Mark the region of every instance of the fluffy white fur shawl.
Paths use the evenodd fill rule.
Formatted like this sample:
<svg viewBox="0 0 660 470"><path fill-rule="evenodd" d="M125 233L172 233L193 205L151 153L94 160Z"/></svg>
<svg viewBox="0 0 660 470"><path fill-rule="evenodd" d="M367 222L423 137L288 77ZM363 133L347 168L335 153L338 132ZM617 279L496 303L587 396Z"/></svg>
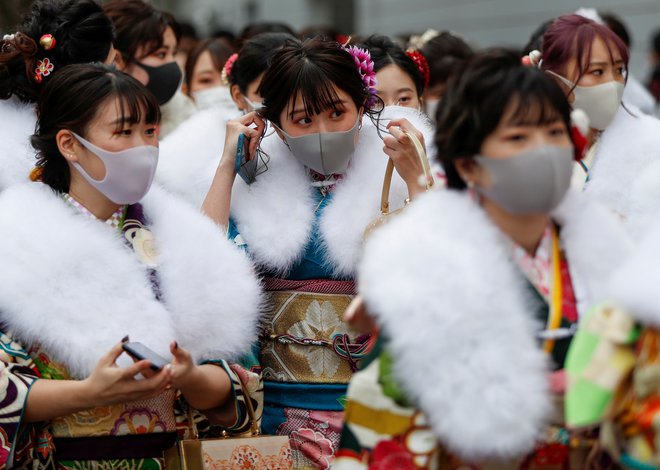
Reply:
<svg viewBox="0 0 660 470"><path fill-rule="evenodd" d="M226 126L228 120L240 114L238 110L219 107L198 112L181 124L170 134L160 142L159 163L155 177L155 182L191 203L197 208L201 207L204 199L209 189L222 155L224 145Z"/></svg>
<svg viewBox="0 0 660 470"><path fill-rule="evenodd" d="M660 149L660 121L654 117L646 115L636 108L627 104L628 111L621 106L614 121L602 134L591 170L585 192L622 217L627 229L635 239L640 239L651 223L650 217L660 210Z"/></svg>
<svg viewBox="0 0 660 470"><path fill-rule="evenodd" d="M32 147L29 140L31 135L35 132L36 120L37 120L34 105L22 103L15 97L8 100L0 100L0 139L0 191L16 183L28 181L29 173L35 163L35 151Z"/></svg>
<svg viewBox="0 0 660 470"><path fill-rule="evenodd" d="M285 274L303 254L304 248L311 234L315 208L314 192L304 168L297 160L278 136L274 134L262 141L262 147L270 157L269 169L249 187L238 177L233 187L231 214L256 263L271 270ZM378 137L374 123L365 116L356 149L345 178L338 183L320 219L320 230L324 244L326 260L336 276L353 277L362 248L364 229L379 216L381 188L388 158L383 151L383 141ZM402 107L389 107L384 110L380 124L383 129L392 118L406 118L423 133L427 150L433 141L433 131L427 117L416 110ZM390 201L392 209L402 206L407 196L407 187L395 171L391 190Z"/></svg>
<svg viewBox="0 0 660 470"><path fill-rule="evenodd" d="M148 346L164 356L169 358L169 344L173 339L192 352L196 360L211 359L232 359L249 350L254 340L261 299L260 286L245 255L233 246L213 223L182 202L155 188L142 202L159 253L159 277L163 303L155 299L144 266L126 245L120 233L99 222L80 215L46 186L37 182L11 187L0 195L0 260L0 321L27 346L39 343L54 359L66 365L76 377L86 377L104 353L125 335Z"/></svg>
<svg viewBox="0 0 660 470"><path fill-rule="evenodd" d="M427 415L438 440L466 459L507 458L528 452L540 436L552 407L547 380L547 358L537 345L535 332L541 327L532 317L522 275L511 261L502 234L479 206L466 195L450 190L439 190L426 195L413 203L409 210L373 234L367 243L359 271L359 289L368 307L382 326L395 360L395 371L407 393ZM583 194L570 193L552 216L562 226L561 237L574 281L581 280L576 293L583 306L603 297L607 279L629 250L629 242L611 214L589 202Z"/></svg>

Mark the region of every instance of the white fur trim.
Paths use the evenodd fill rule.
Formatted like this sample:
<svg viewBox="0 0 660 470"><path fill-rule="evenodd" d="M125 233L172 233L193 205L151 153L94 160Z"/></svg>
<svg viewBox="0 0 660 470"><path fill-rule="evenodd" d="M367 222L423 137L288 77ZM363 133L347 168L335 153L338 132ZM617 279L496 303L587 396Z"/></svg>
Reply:
<svg viewBox="0 0 660 470"><path fill-rule="evenodd" d="M636 186L638 179L644 176L649 166L660 159L660 120L644 114L636 108L628 106L630 113L621 106L614 121L602 134L584 192L623 218L634 238L639 239L642 235L641 231L646 228L645 221L649 214L660 209L660 200L652 198L654 186L641 184ZM649 207L654 200L657 204L650 208ZM651 194L645 191L651 189Z"/></svg>
<svg viewBox="0 0 660 470"><path fill-rule="evenodd" d="M15 184L28 181L29 173L36 163L35 152L30 143L30 137L35 132L36 116L34 105L22 103L14 97L7 100L0 100L0 121L2 125L0 129L0 191Z"/></svg>
<svg viewBox="0 0 660 470"><path fill-rule="evenodd" d="M303 167L295 158L277 135L273 134L262 142L263 149L270 155L269 170L258 177L256 182L249 186L237 178L233 188L231 214L248 246L251 254L258 264L280 273L286 273L300 257L309 238L314 218L314 193ZM377 135L374 124L365 115L357 147L345 178L336 185L332 199L325 209L320 221L320 228L325 247L327 261L337 276L350 277L354 275L362 246L362 235L368 224L379 216L380 196L387 158L383 151L383 143ZM423 133L428 148L433 139L431 126L425 115L409 108L395 107L385 109L380 125L384 128L391 118L398 117L407 119ZM407 196L407 189L402 179L395 173L393 180L390 198L393 209L400 207Z"/></svg>
<svg viewBox="0 0 660 470"><path fill-rule="evenodd" d="M626 308L628 312L641 322L656 328L660 328L660 273L658 269L658 261L660 257L660 246L658 242L660 235L660 217L656 217L655 222L648 229L635 251L617 273L612 282L611 298Z"/></svg>
<svg viewBox="0 0 660 470"><path fill-rule="evenodd" d="M38 343L58 361L66 365L76 377L86 377L103 354L126 334L169 358L169 341L176 340L191 351L196 359L234 357L248 350L254 338L260 298L258 283L247 262L212 223L180 202L156 190L145 199L144 207L162 259L159 273L164 304L155 299L144 267L125 244L120 234L101 223L81 216L44 185L31 183L13 187L0 195L0 258L4 261L0 274L0 315L3 323L20 339L29 345Z"/></svg>
<svg viewBox="0 0 660 470"><path fill-rule="evenodd" d="M159 163L155 178L155 182L175 194L192 203L195 207L200 208L209 189L222 155L227 121L240 113L236 109L214 108L208 110L200 111L181 124L170 134L160 142Z"/></svg>
<svg viewBox="0 0 660 470"><path fill-rule="evenodd" d="M366 246L359 272L359 289L368 307L382 326L395 360L395 371L407 393L427 415L439 440L453 451L470 460L509 458L531 450L544 429L553 407L546 377L548 360L536 343L535 333L540 326L532 318L522 276L511 261L501 233L477 204L464 194L440 190L421 197L401 216L373 234ZM562 238L572 272L579 273L589 292L603 292L601 286L620 260L627 243L616 236L600 233L615 223L608 211L596 209L580 195L569 194L553 217L562 223ZM602 242L593 238L595 234L603 237Z"/></svg>

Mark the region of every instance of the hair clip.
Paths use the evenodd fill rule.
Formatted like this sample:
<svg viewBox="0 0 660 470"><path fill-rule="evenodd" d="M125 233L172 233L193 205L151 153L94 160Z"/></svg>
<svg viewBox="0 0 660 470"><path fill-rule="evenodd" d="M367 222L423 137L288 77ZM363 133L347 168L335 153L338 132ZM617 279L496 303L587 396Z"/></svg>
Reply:
<svg viewBox="0 0 660 470"><path fill-rule="evenodd" d="M54 37L50 34L45 34L40 37L39 43L42 47L43 49L47 51L51 50L55 47L56 43L56 41Z"/></svg>
<svg viewBox="0 0 660 470"><path fill-rule="evenodd" d="M43 78L49 76L52 72L54 68L54 64L47 58L38 61L37 66L34 70L35 74L34 78L36 83L40 84L43 80Z"/></svg>
<svg viewBox="0 0 660 470"><path fill-rule="evenodd" d="M406 55L411 58L419 70L424 80L424 88L428 87L430 80L430 68L428 62L421 52L417 50L411 49L406 50Z"/></svg>
<svg viewBox="0 0 660 470"><path fill-rule="evenodd" d="M533 50L527 55L523 56L522 61L521 61L523 65L532 67L541 68L542 62L542 53L538 50Z"/></svg>
<svg viewBox="0 0 660 470"><path fill-rule="evenodd" d="M374 107L378 101L377 94L375 87L377 82L376 79L376 74L374 71L374 63L369 52L367 50L354 46L342 46L342 48L350 54L353 58L364 85L367 90L369 95L366 100L365 104L368 109L370 109Z"/></svg>
<svg viewBox="0 0 660 470"><path fill-rule="evenodd" d="M233 53L224 64L221 74L221 81L227 86L231 85L229 78L234 64L238 58L238 53Z"/></svg>

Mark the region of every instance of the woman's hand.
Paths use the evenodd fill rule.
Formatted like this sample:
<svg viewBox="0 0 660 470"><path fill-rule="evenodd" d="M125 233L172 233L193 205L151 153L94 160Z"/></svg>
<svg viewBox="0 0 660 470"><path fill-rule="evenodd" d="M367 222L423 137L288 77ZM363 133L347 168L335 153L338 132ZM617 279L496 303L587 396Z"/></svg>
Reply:
<svg viewBox="0 0 660 470"><path fill-rule="evenodd" d="M123 352L122 343L118 343L104 356L100 359L91 375L86 379L82 381L86 408L112 405L150 398L158 395L170 387L172 383L172 368L169 364L159 372L152 375L149 360L141 360L126 368L120 368L114 363ZM151 376L143 380L138 380L133 377L140 373Z"/></svg>
<svg viewBox="0 0 660 470"><path fill-rule="evenodd" d="M236 175L236 160L239 135L244 134L248 139L248 160L255 158L256 152L265 128L265 121L254 112L253 112L228 122L225 137L225 144L222 157L213 179L211 186L202 205L203 212L225 230L227 230L231 203L231 194Z"/></svg>
<svg viewBox="0 0 660 470"><path fill-rule="evenodd" d="M416 148L412 140L406 133L410 133L416 136L420 142L424 147L424 135L418 130L406 119L398 119L390 121L387 127L390 133L384 137L384 151L392 160L397 171L407 185L410 199L426 190L425 185L420 184L420 177L423 178L424 172L423 167L417 154Z"/></svg>
<svg viewBox="0 0 660 470"><path fill-rule="evenodd" d="M174 387L180 390L184 390L190 387L191 382L195 376L197 367L193 361L191 354L186 349L179 347L177 342L173 341L170 345L170 350L174 358L172 362L173 372L172 379L172 383Z"/></svg>
<svg viewBox="0 0 660 470"><path fill-rule="evenodd" d="M253 159L265 129L265 121L259 116L254 111L238 118L231 120L227 123L224 149L220 164L220 167L227 171L231 170L232 174L235 174L235 163L237 152L238 139L242 133L246 136L248 143L248 154L245 158L249 161Z"/></svg>

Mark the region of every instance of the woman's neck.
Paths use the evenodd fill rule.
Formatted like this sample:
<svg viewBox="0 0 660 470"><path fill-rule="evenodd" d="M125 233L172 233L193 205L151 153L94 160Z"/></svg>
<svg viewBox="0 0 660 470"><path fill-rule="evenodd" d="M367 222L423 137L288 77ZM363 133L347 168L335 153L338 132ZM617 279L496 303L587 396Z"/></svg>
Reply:
<svg viewBox="0 0 660 470"><path fill-rule="evenodd" d="M489 200L484 198L482 201L482 206L491 219L500 230L532 256L534 256L546 229L551 220L549 214L535 214L527 215L511 214Z"/></svg>
<svg viewBox="0 0 660 470"><path fill-rule="evenodd" d="M121 206L109 200L108 198L93 187L76 172L71 171L71 180L69 190L69 195L91 212L97 219L104 221L109 219Z"/></svg>

